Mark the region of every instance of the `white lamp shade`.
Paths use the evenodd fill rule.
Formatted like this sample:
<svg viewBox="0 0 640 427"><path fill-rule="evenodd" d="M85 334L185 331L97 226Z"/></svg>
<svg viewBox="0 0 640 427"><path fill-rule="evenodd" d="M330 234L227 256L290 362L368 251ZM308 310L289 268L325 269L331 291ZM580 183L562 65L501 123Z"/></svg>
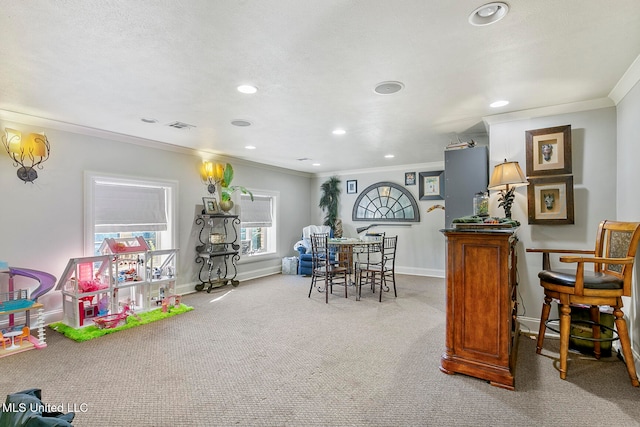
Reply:
<svg viewBox="0 0 640 427"><path fill-rule="evenodd" d="M508 188L506 187L517 187L529 184L524 175L518 163L519 162L508 162L504 162L495 166L489 184L488 189L493 190L503 190Z"/></svg>

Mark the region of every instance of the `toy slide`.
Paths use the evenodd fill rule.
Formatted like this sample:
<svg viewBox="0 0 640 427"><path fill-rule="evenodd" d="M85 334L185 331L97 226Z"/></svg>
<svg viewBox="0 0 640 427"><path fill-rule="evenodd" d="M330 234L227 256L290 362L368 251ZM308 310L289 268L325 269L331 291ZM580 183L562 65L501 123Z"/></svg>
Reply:
<svg viewBox="0 0 640 427"><path fill-rule="evenodd" d="M9 267L9 272L11 276L15 275L27 277L34 279L38 281L40 285L31 293L31 300L37 303L37 298L45 294L52 289L55 285L56 281L56 277L48 273L40 271L29 269L23 268Z"/></svg>

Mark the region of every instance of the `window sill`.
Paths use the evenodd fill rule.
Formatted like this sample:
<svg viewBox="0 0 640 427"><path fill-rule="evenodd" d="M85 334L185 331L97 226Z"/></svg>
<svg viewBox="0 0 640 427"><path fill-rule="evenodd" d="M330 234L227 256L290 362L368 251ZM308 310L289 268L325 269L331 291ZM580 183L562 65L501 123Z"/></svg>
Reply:
<svg viewBox="0 0 640 427"><path fill-rule="evenodd" d="M252 255L242 255L239 261L238 260L238 265L247 264L251 263L256 262L266 261L279 258L277 252L266 252L268 253L263 253Z"/></svg>

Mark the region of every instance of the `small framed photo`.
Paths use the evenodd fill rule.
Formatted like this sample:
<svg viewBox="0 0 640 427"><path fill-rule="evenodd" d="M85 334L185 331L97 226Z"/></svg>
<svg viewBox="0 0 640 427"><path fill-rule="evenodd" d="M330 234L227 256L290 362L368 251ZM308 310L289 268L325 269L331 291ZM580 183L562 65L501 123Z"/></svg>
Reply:
<svg viewBox="0 0 640 427"><path fill-rule="evenodd" d="M560 126L542 129L526 131L526 162L527 176L538 176L572 174L571 133L571 125Z"/></svg>
<svg viewBox="0 0 640 427"><path fill-rule="evenodd" d="M414 172L406 172L405 175L405 186L415 185L416 183L416 173Z"/></svg>
<svg viewBox="0 0 640 427"><path fill-rule="evenodd" d="M357 180L347 180L346 183L346 190L347 194L353 194L357 193Z"/></svg>
<svg viewBox="0 0 640 427"><path fill-rule="evenodd" d="M444 200L444 171L435 171L431 172L419 172L419 200Z"/></svg>
<svg viewBox="0 0 640 427"><path fill-rule="evenodd" d="M560 224L574 224L574 207L573 176L552 176L554 177L529 178L529 185L527 190L528 200L528 224L545 224L549 225Z"/></svg>
<svg viewBox="0 0 640 427"><path fill-rule="evenodd" d="M217 200L215 198L209 197L203 197L204 211L204 213L209 215L211 214L215 214L219 213L219 209Z"/></svg>

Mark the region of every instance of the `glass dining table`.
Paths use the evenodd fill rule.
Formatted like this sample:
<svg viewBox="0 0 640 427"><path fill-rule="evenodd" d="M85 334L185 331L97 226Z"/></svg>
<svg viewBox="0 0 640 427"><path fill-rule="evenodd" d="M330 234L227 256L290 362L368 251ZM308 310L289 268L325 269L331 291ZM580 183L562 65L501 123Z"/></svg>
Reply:
<svg viewBox="0 0 640 427"><path fill-rule="evenodd" d="M350 286L354 286L356 290L356 300L359 301L360 297L360 293L359 284L357 280L357 267L358 263L379 262L381 257L382 247L383 242L382 237L374 237L361 239L359 238L328 238L328 244L330 252L335 253L337 262L347 267L348 280Z"/></svg>

